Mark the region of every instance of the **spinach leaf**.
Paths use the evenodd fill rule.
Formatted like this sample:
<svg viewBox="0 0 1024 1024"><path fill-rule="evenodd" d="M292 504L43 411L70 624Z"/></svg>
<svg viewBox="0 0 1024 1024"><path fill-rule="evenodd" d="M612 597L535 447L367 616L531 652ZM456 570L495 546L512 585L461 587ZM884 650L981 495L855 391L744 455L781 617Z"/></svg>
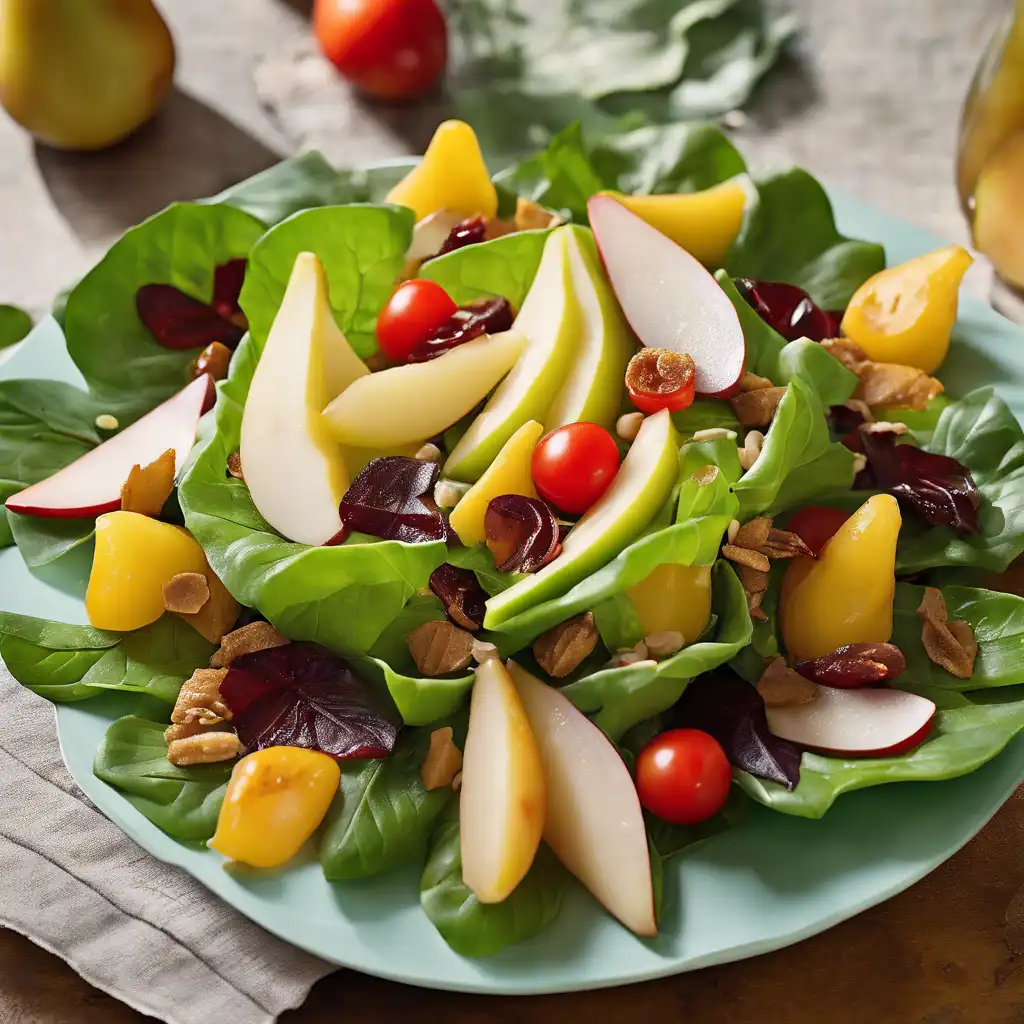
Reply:
<svg viewBox="0 0 1024 1024"><path fill-rule="evenodd" d="M76 519L53 519L19 514L7 511L7 520L14 542L29 569L38 569L47 566L87 544L92 540L95 532L95 519L91 517Z"/></svg>
<svg viewBox="0 0 1024 1024"><path fill-rule="evenodd" d="M32 329L32 320L28 313L16 306L0 304L0 350L15 344L25 338Z"/></svg>
<svg viewBox="0 0 1024 1024"><path fill-rule="evenodd" d="M843 309L862 282L885 267L884 251L881 245L847 238L836 230L830 201L822 186L805 170L795 168L754 179L756 198L748 206L740 232L727 258L726 268L731 276L788 282L804 288L823 309Z"/></svg>
<svg viewBox="0 0 1024 1024"><path fill-rule="evenodd" d="M69 702L81 700L97 695L101 690L81 682L82 678L105 653L102 649L57 650L36 644L15 635L2 634L0 638L0 659L18 682L39 695L54 702Z"/></svg>
<svg viewBox="0 0 1024 1024"><path fill-rule="evenodd" d="M121 792L132 805L159 828L176 839L198 841L206 840L214 834L220 808L235 761L181 768L171 765L166 756L167 746L163 735L166 725L129 715L111 723L98 750L94 763L94 774Z"/></svg>
<svg viewBox="0 0 1024 1024"><path fill-rule="evenodd" d="M219 384L215 413L216 431L199 453L177 491L187 527L203 547L213 569L241 604L258 610L290 638L320 642L333 649L351 654L365 654L416 591L426 586L431 571L447 558L444 543L410 544L352 536L344 545L316 548L283 540L259 514L243 482L226 475L227 455L238 450L244 401L259 357L253 340L245 339L235 354L228 380Z"/></svg>
<svg viewBox="0 0 1024 1024"><path fill-rule="evenodd" d="M506 900L492 904L481 904L463 881L459 821L445 821L437 828L432 849L421 879L420 898L424 912L453 950L463 956L481 957L491 955L508 946L532 937L547 928L558 915L570 876L547 846L542 844L531 869Z"/></svg>
<svg viewBox="0 0 1024 1024"><path fill-rule="evenodd" d="M212 298L214 268L232 259L245 258L265 228L259 221L231 205L174 204L125 233L90 272L77 283L67 297L64 321L68 350L104 412L116 414L123 427L182 388L187 381L187 367L197 351L174 351L158 344L136 313L136 293L142 285L167 283L206 303Z"/></svg>
<svg viewBox="0 0 1024 1024"><path fill-rule="evenodd" d="M649 841L660 857L664 861L707 840L720 833L743 823L748 816L751 800L737 787L732 787L726 804L720 812L706 821L693 825L674 825L645 812L645 821Z"/></svg>

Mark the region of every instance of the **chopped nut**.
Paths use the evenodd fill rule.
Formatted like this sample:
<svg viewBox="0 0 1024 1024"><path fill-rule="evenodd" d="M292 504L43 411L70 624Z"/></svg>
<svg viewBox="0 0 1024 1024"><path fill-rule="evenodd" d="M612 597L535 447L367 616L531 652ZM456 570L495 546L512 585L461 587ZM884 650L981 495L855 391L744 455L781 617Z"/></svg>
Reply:
<svg viewBox="0 0 1024 1024"><path fill-rule="evenodd" d="M624 414L619 417L616 422L616 432L619 437L625 440L630 441L634 440L638 434L645 418L644 413L638 411Z"/></svg>
<svg viewBox="0 0 1024 1024"><path fill-rule="evenodd" d="M726 535L729 543L734 543L740 529L741 525L738 520L732 519L729 524Z"/></svg>
<svg viewBox="0 0 1024 1024"><path fill-rule="evenodd" d="M159 516L166 501L174 487L176 454L174 449L168 449L155 461L144 467L137 464L133 466L121 489L121 510L154 517Z"/></svg>
<svg viewBox="0 0 1024 1024"><path fill-rule="evenodd" d="M740 563L737 567L739 577L744 590L748 595L764 593L768 588L770 578L768 572L750 567Z"/></svg>
<svg viewBox="0 0 1024 1024"><path fill-rule="evenodd" d="M169 745L176 740L190 737L202 733L214 731L223 731L219 722L207 724L197 721L184 724L172 724L167 727L164 733L165 742Z"/></svg>
<svg viewBox="0 0 1024 1024"><path fill-rule="evenodd" d="M803 704L813 701L817 695L817 685L787 666L784 658L778 656L770 663L757 683L757 690L767 707L779 707Z"/></svg>
<svg viewBox="0 0 1024 1024"><path fill-rule="evenodd" d="M740 392L747 392L769 389L774 386L771 380L748 371L745 371L740 381Z"/></svg>
<svg viewBox="0 0 1024 1024"><path fill-rule="evenodd" d="M231 712L220 696L220 685L227 673L226 669L197 668L189 679L184 682L178 696L171 718L171 723L183 725L194 723L205 725L214 725L232 718Z"/></svg>
<svg viewBox="0 0 1024 1024"><path fill-rule="evenodd" d="M538 663L550 677L563 678L575 670L596 648L599 637L593 614L588 612L559 624L538 637L533 646L533 653Z"/></svg>
<svg viewBox="0 0 1024 1024"><path fill-rule="evenodd" d="M873 407L891 405L923 410L929 401L944 390L942 383L917 368L898 364L871 361L862 349L847 338L825 339L822 346L859 377L860 382L854 397Z"/></svg>
<svg viewBox="0 0 1024 1024"><path fill-rule="evenodd" d="M240 453L236 451L229 454L227 460L227 471L231 477L244 481L244 477Z"/></svg>
<svg viewBox="0 0 1024 1024"><path fill-rule="evenodd" d="M201 610L210 598L210 588L206 576L201 573L179 573L162 586L163 603L165 610L175 613L186 614L196 614Z"/></svg>
<svg viewBox="0 0 1024 1024"><path fill-rule="evenodd" d="M771 527L767 539L760 548L761 552L771 559L782 559L798 557L808 557L813 558L814 554L801 537L795 533Z"/></svg>
<svg viewBox="0 0 1024 1024"><path fill-rule="evenodd" d="M474 639L471 649L473 660L478 664L483 664L485 661L499 657L497 648L494 644L476 639Z"/></svg>
<svg viewBox="0 0 1024 1024"><path fill-rule="evenodd" d="M738 455L741 466L745 472L753 468L762 451L765 438L762 432L756 430L752 430L747 433L744 442L744 446L738 448Z"/></svg>
<svg viewBox="0 0 1024 1024"><path fill-rule="evenodd" d="M470 486L446 479L441 479L436 484L434 490L434 502L440 509L454 508L468 491Z"/></svg>
<svg viewBox="0 0 1024 1024"><path fill-rule="evenodd" d="M518 196L514 220L515 231L537 230L549 228L561 223L562 219L558 214L554 214L532 201Z"/></svg>
<svg viewBox="0 0 1024 1024"><path fill-rule="evenodd" d="M748 611L754 621L767 621L768 617L761 607L764 596L764 592L756 592L747 594Z"/></svg>
<svg viewBox="0 0 1024 1024"><path fill-rule="evenodd" d="M431 731L430 747L421 767L421 777L425 787L429 791L452 785L455 778L461 771L463 760L463 754L453 742L453 731L451 727L445 727Z"/></svg>
<svg viewBox="0 0 1024 1024"><path fill-rule="evenodd" d="M741 526L733 541L736 545L754 550L760 550L768 540L772 526L772 518L767 516L758 516Z"/></svg>
<svg viewBox="0 0 1024 1024"><path fill-rule="evenodd" d="M644 640L647 650L652 657L657 660L668 658L681 650L685 642L685 638L681 632L674 630L665 630L645 636Z"/></svg>
<svg viewBox="0 0 1024 1024"><path fill-rule="evenodd" d="M873 422L875 418L874 414L869 405L861 399L852 398L843 403L844 407L861 416L865 422Z"/></svg>
<svg viewBox="0 0 1024 1024"><path fill-rule="evenodd" d="M222 639L220 649L212 656L210 664L215 668L225 668L231 665L234 660L244 655L285 645L290 641L268 622L256 621L241 627L225 635Z"/></svg>
<svg viewBox="0 0 1024 1024"><path fill-rule="evenodd" d="M467 668L472 661L474 640L472 634L457 627L446 619L424 623L406 635L406 643L419 671L426 677L435 677Z"/></svg>
<svg viewBox="0 0 1024 1024"><path fill-rule="evenodd" d="M736 432L730 429L719 427L708 428L695 432L691 439L696 442L722 439L729 440L735 440L737 436Z"/></svg>
<svg viewBox="0 0 1024 1024"><path fill-rule="evenodd" d="M171 764L181 767L192 765L214 763L236 758L244 752L244 748L238 736L234 732L220 731L200 733L189 737L174 740L169 744L167 757Z"/></svg>
<svg viewBox="0 0 1024 1024"><path fill-rule="evenodd" d="M859 429L862 433L869 434L880 434L891 433L898 436L907 434L909 430L908 426L904 423L900 422L878 421L861 423Z"/></svg>
<svg viewBox="0 0 1024 1024"><path fill-rule="evenodd" d="M462 771L459 771L452 780L451 787L453 792L457 794L461 790L462 786L463 775Z"/></svg>
<svg viewBox="0 0 1024 1024"><path fill-rule="evenodd" d="M116 417L110 414L101 414L96 417L94 422L96 427L101 430L108 431L116 431L119 427L119 422Z"/></svg>
<svg viewBox="0 0 1024 1024"><path fill-rule="evenodd" d="M641 663L650 660L645 641L639 641L634 647L621 649L615 653L605 666L609 668L617 668Z"/></svg>
<svg viewBox="0 0 1024 1024"><path fill-rule="evenodd" d="M768 557L758 551L732 544L725 544L722 549L722 555L727 559L740 565L744 565L767 573L770 569L770 563Z"/></svg>
<svg viewBox="0 0 1024 1024"><path fill-rule="evenodd" d="M415 454L415 458L422 461L435 462L440 460L442 454L440 448L436 445L432 443L425 443Z"/></svg>
<svg viewBox="0 0 1024 1024"><path fill-rule="evenodd" d="M709 465L699 469L693 473L691 479L700 487L708 486L718 477L720 470L717 465Z"/></svg>
<svg viewBox="0 0 1024 1024"><path fill-rule="evenodd" d="M922 601L916 613L922 620L922 643L930 660L958 678L967 679L972 677L978 649L977 643L970 625L962 621L949 621L945 601L940 589L926 586Z"/></svg>
<svg viewBox="0 0 1024 1024"><path fill-rule="evenodd" d="M740 424L745 427L756 427L767 426L771 423L777 408L786 392L786 387L773 387L742 392L729 399L729 403Z"/></svg>

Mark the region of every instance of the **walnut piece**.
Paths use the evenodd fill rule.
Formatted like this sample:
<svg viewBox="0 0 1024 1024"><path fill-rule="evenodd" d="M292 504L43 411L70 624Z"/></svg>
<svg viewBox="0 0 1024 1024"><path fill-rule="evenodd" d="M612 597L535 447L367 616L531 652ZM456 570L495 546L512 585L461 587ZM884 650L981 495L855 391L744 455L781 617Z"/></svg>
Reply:
<svg viewBox="0 0 1024 1024"><path fill-rule="evenodd" d="M538 637L533 646L533 653L538 663L548 675L554 678L562 678L570 674L595 650L599 637L593 614L588 612L559 624Z"/></svg>
<svg viewBox="0 0 1024 1024"><path fill-rule="evenodd" d="M520 196L517 200L514 222L515 230L519 231L545 229L556 226L562 219L558 214L554 214L532 201Z"/></svg>
<svg viewBox="0 0 1024 1024"><path fill-rule="evenodd" d="M731 543L738 546L758 550L767 542L772 525L772 518L767 516L759 516L741 525Z"/></svg>
<svg viewBox="0 0 1024 1024"><path fill-rule="evenodd" d="M169 745L176 740L186 738L203 733L214 731L224 731L219 723L205 724L198 722L191 722L187 724L171 724L165 730L164 734L165 742Z"/></svg>
<svg viewBox="0 0 1024 1024"><path fill-rule="evenodd" d="M847 338L836 338L823 340L821 345L849 369L858 376L860 382L853 398L861 400L871 407L890 405L922 410L928 405L929 401L944 390L942 383L917 368L898 364L871 361L861 348Z"/></svg>
<svg viewBox="0 0 1024 1024"><path fill-rule="evenodd" d="M472 661L474 638L472 634L457 627L446 619L424 623L406 635L406 643L419 671L426 677L436 677L467 668Z"/></svg>
<svg viewBox="0 0 1024 1024"><path fill-rule="evenodd" d="M792 669L788 667L783 657L778 656L768 665L757 684L757 690L767 707L781 707L809 703L815 699L818 691L816 684L808 680Z"/></svg>
<svg viewBox="0 0 1024 1024"><path fill-rule="evenodd" d="M229 475L234 478L244 481L244 477L240 453L236 451L229 454L227 460L227 470Z"/></svg>
<svg viewBox="0 0 1024 1024"><path fill-rule="evenodd" d="M732 410L742 426L749 428L767 426L771 423L778 406L786 392L786 387L777 387L773 386L749 391L743 391L728 400Z"/></svg>
<svg viewBox="0 0 1024 1024"><path fill-rule="evenodd" d="M121 510L153 517L159 516L166 501L173 489L175 476L176 454L174 449L168 449L153 462L144 467L137 464L133 466L121 489Z"/></svg>
<svg viewBox="0 0 1024 1024"><path fill-rule="evenodd" d="M767 538L760 548L761 552L771 559L782 559L798 557L808 557L813 558L814 554L801 537L795 533L771 527Z"/></svg>
<svg viewBox="0 0 1024 1024"><path fill-rule="evenodd" d="M206 575L188 572L175 575L162 588L164 610L181 614L197 614L210 599L210 588Z"/></svg>
<svg viewBox="0 0 1024 1024"><path fill-rule="evenodd" d="M185 738L176 739L169 743L167 757L171 764L181 767L220 762L238 757L244 752L244 748L238 736L234 732L220 731L199 733Z"/></svg>
<svg viewBox="0 0 1024 1024"><path fill-rule="evenodd" d="M172 723L182 725L196 723L204 725L214 725L232 718L231 712L221 698L219 687L227 673L226 669L197 668L191 678L185 681L179 693L171 718Z"/></svg>
<svg viewBox="0 0 1024 1024"><path fill-rule="evenodd" d="M930 660L959 679L970 679L973 674L978 647L973 631L968 623L963 621L949 621L947 608L941 591L932 587L926 587L922 601L916 613L922 620L922 643Z"/></svg>
<svg viewBox="0 0 1024 1024"><path fill-rule="evenodd" d="M430 746L421 768L421 777L426 789L430 791L452 785L455 778L461 771L463 762L463 754L453 742L453 731L451 726L433 730L430 737Z"/></svg>
<svg viewBox="0 0 1024 1024"><path fill-rule="evenodd" d="M748 595L757 594L762 594L768 589L769 581L769 575L766 571L755 569L740 563L737 567L739 577L744 590Z"/></svg>
<svg viewBox="0 0 1024 1024"><path fill-rule="evenodd" d="M771 380L765 377L762 377L749 371L745 371L740 381L740 392L747 392L768 389L774 386Z"/></svg>
<svg viewBox="0 0 1024 1024"><path fill-rule="evenodd" d="M227 668L237 658L250 653L282 646L291 642L269 623L262 621L255 621L224 635L219 650L215 652L210 661L211 666L215 668Z"/></svg>

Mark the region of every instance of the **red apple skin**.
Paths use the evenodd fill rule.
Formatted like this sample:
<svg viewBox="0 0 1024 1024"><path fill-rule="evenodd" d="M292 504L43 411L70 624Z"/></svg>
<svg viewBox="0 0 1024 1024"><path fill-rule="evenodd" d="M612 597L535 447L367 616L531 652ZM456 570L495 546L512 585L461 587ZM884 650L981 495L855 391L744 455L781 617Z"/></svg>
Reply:
<svg viewBox="0 0 1024 1024"><path fill-rule="evenodd" d="M842 758L870 758L893 757L899 756L921 745L928 737L933 730L936 708L929 719L914 733L902 741L887 748L872 750L833 750L826 748L818 748L806 746L805 748L827 756ZM801 744L795 744L799 746L805 746Z"/></svg>

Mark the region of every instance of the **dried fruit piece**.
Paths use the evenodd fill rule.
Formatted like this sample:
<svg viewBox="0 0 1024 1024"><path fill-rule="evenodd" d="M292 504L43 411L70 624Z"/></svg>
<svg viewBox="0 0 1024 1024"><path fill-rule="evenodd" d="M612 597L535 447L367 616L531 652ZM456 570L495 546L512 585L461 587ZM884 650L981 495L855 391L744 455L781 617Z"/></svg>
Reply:
<svg viewBox="0 0 1024 1024"><path fill-rule="evenodd" d="M179 573L162 586L164 608L169 612L184 614L197 614L210 599L210 587L205 575L198 573Z"/></svg>
<svg viewBox="0 0 1024 1024"><path fill-rule="evenodd" d="M739 393L728 400L735 416L743 427L762 427L770 425L780 402L786 393L787 388L773 386Z"/></svg>
<svg viewBox="0 0 1024 1024"><path fill-rule="evenodd" d="M429 588L441 601L449 618L457 625L471 632L475 632L482 628L486 607L487 596L473 571L444 563L431 573L428 583Z"/></svg>
<svg viewBox="0 0 1024 1024"><path fill-rule="evenodd" d="M232 354L231 349L216 340L206 347L189 365L187 376L189 380L193 380L205 374L209 374L214 381L221 380L227 377Z"/></svg>
<svg viewBox="0 0 1024 1024"><path fill-rule="evenodd" d="M539 665L552 678L563 678L572 673L596 648L599 637L593 614L588 612L559 624L538 637L533 646L533 653Z"/></svg>
<svg viewBox="0 0 1024 1024"><path fill-rule="evenodd" d="M240 453L236 451L229 454L227 460L227 470L229 475L234 478L244 481L244 477Z"/></svg>
<svg viewBox="0 0 1024 1024"><path fill-rule="evenodd" d="M823 685L844 688L853 688L868 685L873 685L896 678L906 667L906 660L901 650L891 643L862 642L843 646L826 655L797 664L794 669L807 679Z"/></svg>
<svg viewBox="0 0 1024 1024"><path fill-rule="evenodd" d="M390 456L371 460L355 479L343 497L339 509L341 520L347 529L386 539L415 543L453 539L447 522L434 501L433 492L439 473L438 464L403 456Z"/></svg>
<svg viewBox="0 0 1024 1024"><path fill-rule="evenodd" d="M793 669L788 667L784 657L778 656L768 665L757 684L757 691L764 701L766 707L779 707L803 704L813 701L817 695L817 686Z"/></svg>
<svg viewBox="0 0 1024 1024"><path fill-rule="evenodd" d="M424 623L406 635L406 643L420 673L427 677L436 677L465 669L470 665L473 655L473 634L457 627L445 619Z"/></svg>
<svg viewBox="0 0 1024 1024"><path fill-rule="evenodd" d="M949 621L945 600L940 589L926 586L917 614L922 620L922 643L930 660L958 678L968 679L972 677L978 649L976 640L969 624L961 621Z"/></svg>
<svg viewBox="0 0 1024 1024"><path fill-rule="evenodd" d="M805 337L818 341L838 335L842 313L837 314L820 309L803 289L791 284L763 281L746 278L736 278L735 284L738 291L764 321L785 338L790 341Z"/></svg>
<svg viewBox="0 0 1024 1024"><path fill-rule="evenodd" d="M199 733L185 738L176 739L169 743L167 758L170 763L179 767L215 763L233 759L242 755L245 749L238 735L227 731L212 731Z"/></svg>
<svg viewBox="0 0 1024 1024"><path fill-rule="evenodd" d="M436 256L441 256L461 248L484 241L486 230L486 222L483 216L478 215L459 222L452 228ZM425 262L437 257L430 257Z"/></svg>
<svg viewBox="0 0 1024 1024"><path fill-rule="evenodd" d="M238 658L251 653L283 646L291 642L269 622L256 621L233 630L222 638L220 649L212 656L210 664L215 668L227 668Z"/></svg>
<svg viewBox="0 0 1024 1024"><path fill-rule="evenodd" d="M625 383L631 400L638 409L645 413L652 414L663 409L675 412L688 408L693 403L695 392L695 365L691 355L664 348L643 347L630 361L625 372Z"/></svg>
<svg viewBox="0 0 1024 1024"><path fill-rule="evenodd" d="M722 554L726 559L759 571L766 572L770 571L770 563L768 557L760 552L736 545L727 544L722 547Z"/></svg>
<svg viewBox="0 0 1024 1024"><path fill-rule="evenodd" d="M431 360L449 350L485 334L496 334L507 331L512 327L515 312L505 298L485 298L473 302L459 308L445 323L431 331L427 338L413 348L405 361L411 363L417 363Z"/></svg>
<svg viewBox="0 0 1024 1024"><path fill-rule="evenodd" d="M121 511L138 513L152 517L158 517L174 486L176 458L175 449L168 449L158 458L144 467L137 464L133 466L121 489Z"/></svg>
<svg viewBox="0 0 1024 1024"><path fill-rule="evenodd" d="M484 523L487 546L499 571L528 573L537 571L556 556L560 538L558 522L551 510L543 501L515 494L496 496L488 505Z"/></svg>
<svg viewBox="0 0 1024 1024"><path fill-rule="evenodd" d="M764 596L764 590L747 594L747 601L748 611L753 620L762 622L768 620L767 614L762 610L761 606Z"/></svg>
<svg viewBox="0 0 1024 1024"><path fill-rule="evenodd" d="M770 578L768 572L743 565L738 565L737 569L741 583L745 592L749 594L764 593L768 588Z"/></svg>
<svg viewBox="0 0 1024 1024"><path fill-rule="evenodd" d="M925 409L930 401L944 390L942 383L917 368L898 364L876 362L869 359L864 351L849 339L834 337L822 342L823 346L858 377L860 382L854 397L863 401L870 407L891 406L921 410Z"/></svg>
<svg viewBox="0 0 1024 1024"><path fill-rule="evenodd" d="M453 742L453 730L450 726L431 731L430 746L421 768L421 777L426 790L430 791L452 785L456 776L462 771L463 754Z"/></svg>
<svg viewBox="0 0 1024 1024"><path fill-rule="evenodd" d="M224 669L197 668L189 679L185 681L179 693L171 717L171 722L178 725L195 724L210 726L231 719L231 711L221 696L220 687L226 674Z"/></svg>
<svg viewBox="0 0 1024 1024"><path fill-rule="evenodd" d="M218 315L243 329L247 329L248 324L239 304L239 299L248 262L245 258L237 258L215 267L213 295L211 306Z"/></svg>

